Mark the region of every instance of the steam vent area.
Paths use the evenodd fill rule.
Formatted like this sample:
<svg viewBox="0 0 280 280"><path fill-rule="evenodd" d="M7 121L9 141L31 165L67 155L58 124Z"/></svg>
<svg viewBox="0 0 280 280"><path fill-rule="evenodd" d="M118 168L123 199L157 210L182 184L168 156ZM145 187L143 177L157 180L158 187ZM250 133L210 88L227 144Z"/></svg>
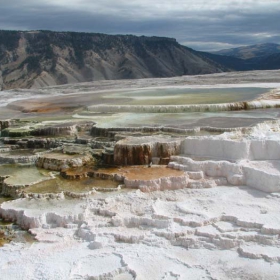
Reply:
<svg viewBox="0 0 280 280"><path fill-rule="evenodd" d="M37 88L1 91L0 125L0 279L106 279L118 280L163 279L279 279L280 267L280 71L266 71L238 72L170 78L114 81L104 81Z"/></svg>

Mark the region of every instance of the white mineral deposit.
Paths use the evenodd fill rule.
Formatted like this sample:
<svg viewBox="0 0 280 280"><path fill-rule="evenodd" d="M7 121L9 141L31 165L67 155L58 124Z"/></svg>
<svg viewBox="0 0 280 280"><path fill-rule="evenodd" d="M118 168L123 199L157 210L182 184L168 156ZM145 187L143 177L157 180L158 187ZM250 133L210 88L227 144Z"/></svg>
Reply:
<svg viewBox="0 0 280 280"><path fill-rule="evenodd" d="M182 87L194 86L222 88L234 83L240 87L257 86L268 89L269 93L250 101L245 109L255 109L255 117L243 111L230 112L227 116L232 117L226 126L217 123L209 125L207 116L200 120L201 125L184 126L184 122L174 124L177 115L172 115L169 125L170 129L163 130L162 124L155 123L148 129L133 129L133 120L125 120L132 125L117 126L106 130L102 124L102 117L110 118L115 113L126 108L100 103L101 112L91 115L98 104L89 104L89 110L82 113L95 123L89 135L76 137L75 144L85 142L86 148L92 148L94 154L106 154L107 161L116 159L124 166L100 171L99 176L117 178L120 182L118 187L107 192L89 191L83 195L69 196L66 192L44 195L21 196L15 200L1 201L0 216L4 221L11 221L34 236L35 242L20 242L15 239L0 248L0 279L7 280L108 279L116 280L149 279L153 280L218 279L266 279L279 280L280 273L280 126L277 96L280 88L279 71L260 72L234 73L164 79L149 79L145 81L129 80L110 85L105 81L96 83L95 91L112 91L114 86L119 90L123 88L137 88L152 87L152 82L161 87L178 84ZM56 171L70 166L79 168L81 176L98 176L93 171L83 170L91 159L87 149L85 154L60 153L53 151L38 156L37 166ZM67 86L39 90L32 89L37 98L38 93L48 91L57 98ZM83 93L69 85L67 91L82 97ZM210 107L195 105L203 111L212 111ZM242 125L246 117L257 122ZM93 133L100 133L95 142L90 142ZM158 166L159 161L168 159L168 165ZM13 181L11 176L0 180L3 187L7 179ZM142 167L127 167L128 161ZM95 83L87 83L80 86L89 87ZM155 112L147 107L140 107L144 110ZM191 135L186 135L185 129L190 129ZM105 134L109 141L101 142ZM73 112L74 117L70 120L77 119L77 112ZM18 97L24 96L24 91L20 91ZM225 107L229 111L230 105L220 105ZM137 109L128 106L134 113ZM7 104L11 101L6 95ZM233 126L233 119L238 123ZM70 144L65 140L65 147ZM101 144L107 145L106 150ZM98 125L100 120L102 130Z"/></svg>

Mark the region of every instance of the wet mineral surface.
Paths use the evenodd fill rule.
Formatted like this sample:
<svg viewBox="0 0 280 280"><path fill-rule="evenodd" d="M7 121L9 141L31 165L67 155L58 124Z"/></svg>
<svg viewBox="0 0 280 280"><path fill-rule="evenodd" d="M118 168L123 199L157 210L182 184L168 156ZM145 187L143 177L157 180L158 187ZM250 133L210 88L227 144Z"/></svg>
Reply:
<svg viewBox="0 0 280 280"><path fill-rule="evenodd" d="M280 271L279 218L279 148L280 130L278 103L280 82L278 73L271 72L266 75L266 85L258 73L240 75L233 73L215 78L200 77L139 81L123 81L123 90L119 81L93 84L73 85L18 92L19 100L27 93L32 100L22 100L10 102L8 93L3 93L3 100L10 104L6 107L1 107L0 190L5 197L0 197L0 268L3 279L31 279L31 274L46 279L178 279L184 277L191 279L228 279L245 277L249 279L278 279ZM228 83L237 79L241 85L217 85L218 81ZM198 88L203 81L206 88Z"/></svg>

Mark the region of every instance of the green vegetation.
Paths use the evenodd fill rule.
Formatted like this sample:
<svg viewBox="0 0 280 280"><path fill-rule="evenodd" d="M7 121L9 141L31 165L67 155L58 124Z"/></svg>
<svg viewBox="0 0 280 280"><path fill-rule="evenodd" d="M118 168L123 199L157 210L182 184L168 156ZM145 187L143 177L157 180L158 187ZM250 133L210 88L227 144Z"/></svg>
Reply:
<svg viewBox="0 0 280 280"><path fill-rule="evenodd" d="M6 31L0 30L0 44L1 48L0 49L3 48L8 50L11 51L18 47L19 40L21 35L21 32L17 31Z"/></svg>
<svg viewBox="0 0 280 280"><path fill-rule="evenodd" d="M41 70L40 60L38 56L30 56L28 57L20 64L19 68L23 68L25 64L26 65L27 63L27 70L30 72L37 72L38 74L42 71Z"/></svg>
<svg viewBox="0 0 280 280"><path fill-rule="evenodd" d="M57 81L59 85L66 84L67 84L68 81L67 76L61 73L60 73L57 78Z"/></svg>

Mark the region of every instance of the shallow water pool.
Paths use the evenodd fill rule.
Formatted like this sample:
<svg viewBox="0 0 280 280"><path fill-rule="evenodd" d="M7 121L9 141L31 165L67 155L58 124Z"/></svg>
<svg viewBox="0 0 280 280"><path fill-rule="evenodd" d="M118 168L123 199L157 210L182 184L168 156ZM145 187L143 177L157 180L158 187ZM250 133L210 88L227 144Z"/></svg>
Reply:
<svg viewBox="0 0 280 280"><path fill-rule="evenodd" d="M25 191L27 193L59 193L63 191L68 191L73 192L82 193L90 191L94 188L117 188L119 183L109 180L105 180L94 178L86 178L78 180L69 180L65 179L60 176L56 177L56 178L38 183L26 188Z"/></svg>
<svg viewBox="0 0 280 280"><path fill-rule="evenodd" d="M117 105L173 105L196 104L209 104L226 103L252 100L257 98L261 95L270 91L270 89L265 88L245 87L243 88L194 88L157 88L155 89L127 90L113 94L107 94L106 99L114 98L114 104Z"/></svg>
<svg viewBox="0 0 280 280"><path fill-rule="evenodd" d="M43 169L39 169L36 167L32 165L33 166L24 166L13 164L9 165L0 165L0 176L11 176L5 180L6 183L14 185L29 184L42 180L47 180L51 178L50 173L49 171Z"/></svg>

